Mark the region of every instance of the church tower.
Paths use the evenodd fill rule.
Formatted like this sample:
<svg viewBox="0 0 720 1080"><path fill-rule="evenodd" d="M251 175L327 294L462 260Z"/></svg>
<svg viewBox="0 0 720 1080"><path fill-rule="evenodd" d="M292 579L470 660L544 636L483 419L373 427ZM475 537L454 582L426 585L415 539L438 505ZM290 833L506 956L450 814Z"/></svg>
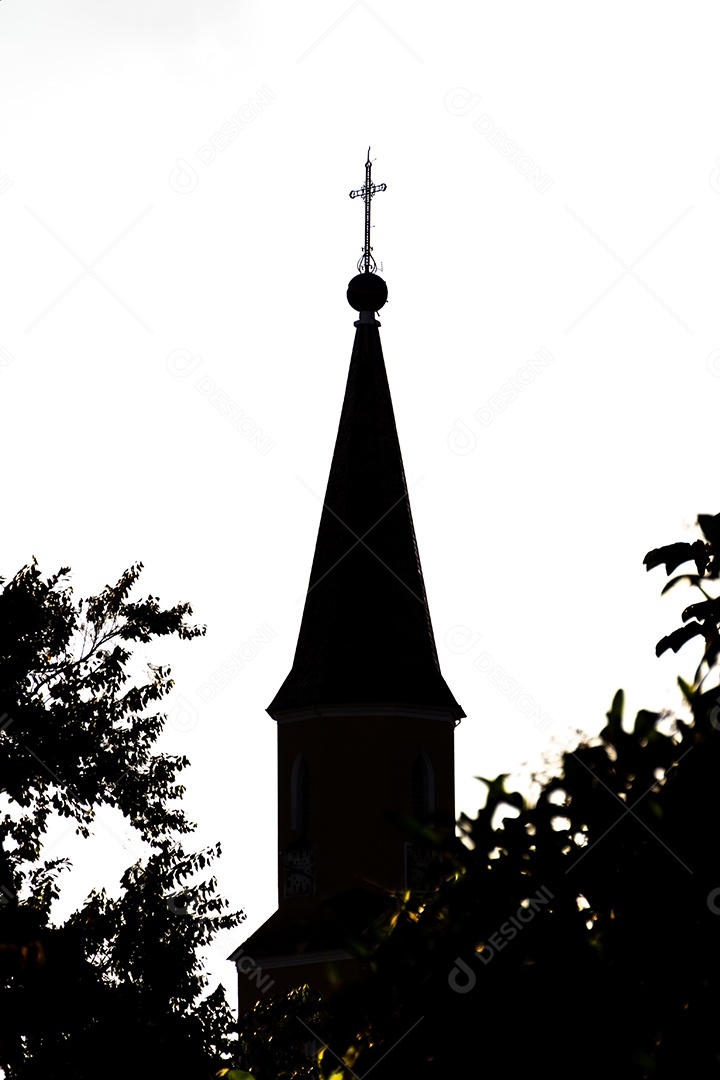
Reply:
<svg viewBox="0 0 720 1080"><path fill-rule="evenodd" d="M428 854L405 824L410 818L445 834L454 828L454 727L464 715L441 675L417 546L376 315L387 300L387 285L377 274L370 241L370 200L387 186L372 184L369 149L364 186L351 194L365 203L365 242L356 277L348 284L347 299L358 315L349 373L293 666L267 711L278 726L278 911L230 957L238 967L241 1016L265 992L276 994L306 983L322 994L356 976L359 969L346 944L389 907L393 895L421 887Z"/></svg>

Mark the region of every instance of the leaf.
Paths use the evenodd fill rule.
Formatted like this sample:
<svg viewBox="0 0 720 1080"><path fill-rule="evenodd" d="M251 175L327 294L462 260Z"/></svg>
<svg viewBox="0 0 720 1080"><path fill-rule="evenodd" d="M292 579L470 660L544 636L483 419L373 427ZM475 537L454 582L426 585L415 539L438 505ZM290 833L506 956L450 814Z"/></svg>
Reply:
<svg viewBox="0 0 720 1080"><path fill-rule="evenodd" d="M686 542L680 542L654 549L646 554L643 561L648 571L660 565L665 564L667 574L671 573L679 566L693 558L693 546Z"/></svg>
<svg viewBox="0 0 720 1080"><path fill-rule="evenodd" d="M638 738L643 739L648 738L655 729L657 723L663 714L643 709L637 713L633 729L634 733Z"/></svg>
<svg viewBox="0 0 720 1080"><path fill-rule="evenodd" d="M678 629L658 642L656 646L656 654L659 658L664 652L671 648L676 654L681 647L694 637L700 635L704 635L704 628L700 623L694 622Z"/></svg>
<svg viewBox="0 0 720 1080"><path fill-rule="evenodd" d="M689 618L694 618L699 621L710 620L716 622L720 620L720 600L719 598L697 602L688 606L682 613L682 618L683 622L687 622Z"/></svg>
<svg viewBox="0 0 720 1080"><path fill-rule="evenodd" d="M602 737L607 738L609 742L614 742L621 731L623 709L624 707L624 691L619 688L615 695L609 712L606 714L608 723L601 734Z"/></svg>
<svg viewBox="0 0 720 1080"><path fill-rule="evenodd" d="M696 563L698 574L702 576L705 574L710 558L711 552L709 546L699 539L692 544L693 553L693 557Z"/></svg>
<svg viewBox="0 0 720 1080"><path fill-rule="evenodd" d="M695 561L700 576L704 575L710 556L709 545L698 539L692 544L685 542L680 542L654 549L646 554L643 561L648 571L659 565L665 564L667 574L671 573L679 566L691 560Z"/></svg>
<svg viewBox="0 0 720 1080"><path fill-rule="evenodd" d="M492 780L479 776L474 778L480 780L489 788L485 808L494 811L497 805L504 803L521 811L525 808L525 802L523 796L517 792L507 792L505 789L505 781L510 774L501 774Z"/></svg>
<svg viewBox="0 0 720 1080"><path fill-rule="evenodd" d="M706 538L712 545L720 548L720 514L712 516L710 515L700 514L697 519L698 524Z"/></svg>
<svg viewBox="0 0 720 1080"><path fill-rule="evenodd" d="M696 692L691 685L686 682L683 678L679 676L677 682L687 702L691 705L696 694Z"/></svg>

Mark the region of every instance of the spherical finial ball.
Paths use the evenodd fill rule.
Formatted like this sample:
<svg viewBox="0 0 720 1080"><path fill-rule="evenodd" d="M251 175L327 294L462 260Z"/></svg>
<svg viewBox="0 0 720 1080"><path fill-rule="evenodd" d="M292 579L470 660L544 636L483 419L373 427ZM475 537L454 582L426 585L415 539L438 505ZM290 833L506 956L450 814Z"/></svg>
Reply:
<svg viewBox="0 0 720 1080"><path fill-rule="evenodd" d="M384 280L374 273L360 273L350 281L347 291L347 298L351 307L359 312L365 311L376 312L384 305L388 297L387 285Z"/></svg>

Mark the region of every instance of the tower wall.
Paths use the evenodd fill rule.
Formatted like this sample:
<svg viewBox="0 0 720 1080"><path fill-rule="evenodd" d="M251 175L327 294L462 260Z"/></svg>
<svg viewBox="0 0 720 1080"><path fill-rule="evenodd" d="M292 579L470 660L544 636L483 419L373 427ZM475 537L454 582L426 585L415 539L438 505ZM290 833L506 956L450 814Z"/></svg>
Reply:
<svg viewBox="0 0 720 1080"><path fill-rule="evenodd" d="M417 792L413 799L413 768L420 755L427 762L434 806L432 819L438 829L452 830L455 818L454 791L454 724L450 721L401 716L322 716L278 724L278 808L279 906L291 905L297 910L358 886L396 892L409 887L407 843L413 840L413 834L401 821L417 812ZM297 784L299 755L307 762L306 823L293 800L303 800Z"/></svg>

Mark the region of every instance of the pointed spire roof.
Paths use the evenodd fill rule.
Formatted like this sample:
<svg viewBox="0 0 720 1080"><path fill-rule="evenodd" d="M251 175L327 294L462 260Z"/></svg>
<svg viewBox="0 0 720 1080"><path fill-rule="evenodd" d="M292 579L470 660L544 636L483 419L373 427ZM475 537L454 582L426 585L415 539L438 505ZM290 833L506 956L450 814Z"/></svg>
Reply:
<svg viewBox="0 0 720 1080"><path fill-rule="evenodd" d="M373 313L362 312L358 322L344 401L293 667L267 712L272 716L383 712L412 712L418 715L443 715L456 721L465 715L441 676L409 502L406 481L378 329ZM382 280L372 274L373 288L384 288Z"/></svg>
<svg viewBox="0 0 720 1080"><path fill-rule="evenodd" d="M375 314L387 300L387 285L377 274L370 241L371 199L387 185L372 183L372 163L368 147L364 186L349 193L351 198L362 197L365 208L365 242L356 277L349 283L347 298L359 315L347 384L295 657L290 673L267 711L277 720L313 715L386 714L436 716L457 722L465 715L449 690L440 671L409 502L405 475Z"/></svg>

